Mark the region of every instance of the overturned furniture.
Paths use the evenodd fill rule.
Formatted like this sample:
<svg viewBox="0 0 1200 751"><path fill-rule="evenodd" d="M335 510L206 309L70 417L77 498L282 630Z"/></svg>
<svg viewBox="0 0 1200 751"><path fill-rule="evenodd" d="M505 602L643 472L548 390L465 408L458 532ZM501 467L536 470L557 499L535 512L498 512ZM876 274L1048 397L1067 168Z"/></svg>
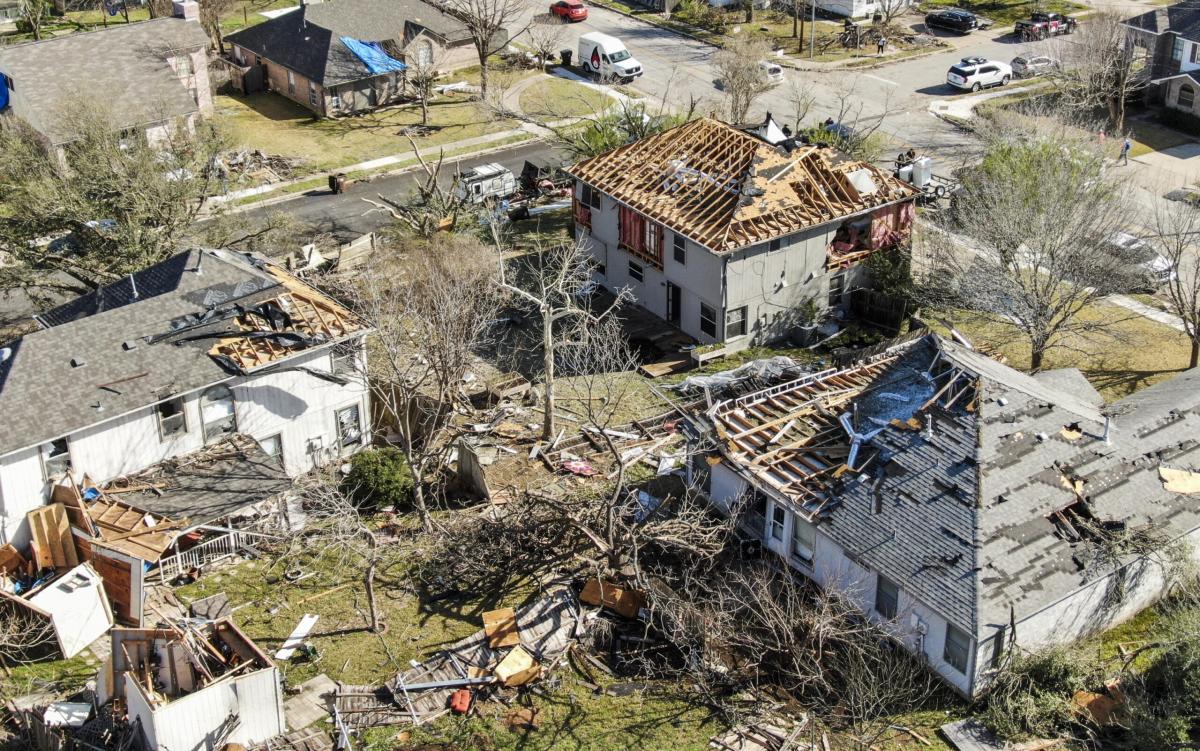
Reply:
<svg viewBox="0 0 1200 751"><path fill-rule="evenodd" d="M173 749L219 748L226 744L252 745L276 737L284 732L283 698L279 671L267 656L227 618L197 628L186 624L162 629L113 629L112 634L112 655L96 682L100 701L111 698L124 708L130 724L140 724L148 748Z"/></svg>

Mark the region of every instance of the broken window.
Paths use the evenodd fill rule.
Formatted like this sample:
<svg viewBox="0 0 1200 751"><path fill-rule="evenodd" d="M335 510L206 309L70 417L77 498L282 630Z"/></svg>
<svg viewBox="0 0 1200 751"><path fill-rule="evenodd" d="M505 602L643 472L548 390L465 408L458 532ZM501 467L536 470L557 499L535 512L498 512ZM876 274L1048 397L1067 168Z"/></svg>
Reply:
<svg viewBox="0 0 1200 751"><path fill-rule="evenodd" d="M970 639L966 632L948 623L946 631L943 655L944 661L959 672L965 674L968 666Z"/></svg>
<svg viewBox="0 0 1200 751"><path fill-rule="evenodd" d="M816 539L815 526L797 516L793 516L792 540L791 553L793 558L810 567L814 561Z"/></svg>
<svg viewBox="0 0 1200 751"><path fill-rule="evenodd" d="M280 455L282 451L281 435L277 434L259 440L258 442L263 452L272 457Z"/></svg>
<svg viewBox="0 0 1200 751"><path fill-rule="evenodd" d="M727 339L739 336L744 336L747 332L747 307L744 306L726 311L726 326L725 335Z"/></svg>
<svg viewBox="0 0 1200 751"><path fill-rule="evenodd" d="M339 446L343 451L361 444L362 438L362 433L359 405L353 405L336 411L336 418Z"/></svg>
<svg viewBox="0 0 1200 751"><path fill-rule="evenodd" d="M783 541L785 529L787 512L782 506L775 504L772 511L771 531L771 538L778 541Z"/></svg>
<svg viewBox="0 0 1200 751"><path fill-rule="evenodd" d="M897 585L882 576L878 576L876 590L874 609L887 620L894 620L898 611L898 605L899 589Z"/></svg>
<svg viewBox="0 0 1200 751"><path fill-rule="evenodd" d="M630 260L628 267L629 277L639 282L644 281L644 270L642 266Z"/></svg>
<svg viewBox="0 0 1200 751"><path fill-rule="evenodd" d="M840 272L829 277L828 307L836 307L840 305L845 291L845 272Z"/></svg>
<svg viewBox="0 0 1200 751"><path fill-rule="evenodd" d="M181 397L159 403L156 408L161 440L166 439L186 432L186 422L183 399Z"/></svg>
<svg viewBox="0 0 1200 751"><path fill-rule="evenodd" d="M202 422L204 441L208 444L218 440L225 436L236 432L236 421L234 399L231 390L222 384L206 390L200 400Z"/></svg>
<svg viewBox="0 0 1200 751"><path fill-rule="evenodd" d="M700 329L703 334L716 338L716 314L713 308L701 302L700 307Z"/></svg>
<svg viewBox="0 0 1200 751"><path fill-rule="evenodd" d="M357 345L353 342L347 342L336 345L331 351L331 372L336 375L345 376L353 376L357 371Z"/></svg>
<svg viewBox="0 0 1200 751"><path fill-rule="evenodd" d="M746 515L746 522L749 530L753 532L760 540L763 536L765 531L765 527L767 507L767 499L765 495L759 491L753 489Z"/></svg>
<svg viewBox="0 0 1200 751"><path fill-rule="evenodd" d="M71 468L71 463L68 440L64 437L43 445L42 452L45 475L48 480L60 477L68 473Z"/></svg>
<svg viewBox="0 0 1200 751"><path fill-rule="evenodd" d="M620 206L618 213L619 246L634 256L643 260L660 269L663 267L662 257L663 233L663 226L649 220L638 212L626 206Z"/></svg>

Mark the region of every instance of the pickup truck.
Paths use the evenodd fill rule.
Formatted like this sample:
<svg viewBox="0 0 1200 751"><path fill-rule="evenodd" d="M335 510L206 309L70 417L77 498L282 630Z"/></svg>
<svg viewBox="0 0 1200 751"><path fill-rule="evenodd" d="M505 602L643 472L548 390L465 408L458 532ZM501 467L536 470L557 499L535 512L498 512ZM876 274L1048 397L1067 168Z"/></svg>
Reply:
<svg viewBox="0 0 1200 751"><path fill-rule="evenodd" d="M1063 34L1071 34L1075 29L1078 23L1075 19L1052 12L1036 12L1031 15L1030 19L1019 21L1015 24L1014 33L1026 41L1042 39Z"/></svg>

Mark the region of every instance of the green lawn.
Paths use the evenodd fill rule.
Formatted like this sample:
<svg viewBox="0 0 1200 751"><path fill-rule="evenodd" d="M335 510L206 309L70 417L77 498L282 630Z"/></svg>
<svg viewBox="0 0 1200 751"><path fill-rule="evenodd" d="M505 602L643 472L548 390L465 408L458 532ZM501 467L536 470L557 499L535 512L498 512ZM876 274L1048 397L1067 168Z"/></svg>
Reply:
<svg viewBox="0 0 1200 751"><path fill-rule="evenodd" d="M1070 13L1086 10L1085 5L1067 0L987 0L981 2L973 2L969 0L922 0L921 11L927 11L942 7L955 7L965 9L993 20L996 28L1001 28L1014 25L1016 21L1026 19L1035 11Z"/></svg>
<svg viewBox="0 0 1200 751"><path fill-rule="evenodd" d="M1148 153L1160 151L1196 141L1191 136L1164 126L1155 122L1141 119L1129 119L1126 126L1131 130L1133 145L1130 156L1135 158Z"/></svg>
<svg viewBox="0 0 1200 751"><path fill-rule="evenodd" d="M523 112L530 115L547 116L551 119L592 115L600 113L613 106L614 100L602 92L576 82L556 77L548 77L530 86L520 93L519 103Z"/></svg>
<svg viewBox="0 0 1200 751"><path fill-rule="evenodd" d="M1079 368L1097 390L1110 402L1157 382L1177 375L1187 368L1191 345L1183 333L1108 303L1100 303L1084 311L1081 319L1104 322L1113 336L1073 336L1065 338L1061 347L1050 350L1046 356L1045 369L1069 367ZM926 321L945 319L975 343L983 343L1007 357L1007 364L1020 370L1027 370L1030 362L1028 344L1015 336L1011 327L972 318L958 311L926 313Z"/></svg>
<svg viewBox="0 0 1200 751"><path fill-rule="evenodd" d="M336 119L317 118L309 111L277 94L262 93L246 96L217 95L215 99L217 117L229 130L234 141L241 146L300 160L299 174L318 172L381 157L409 152L412 148L403 133L404 127L420 123L420 110L414 106L396 107L361 116ZM438 101L430 105L430 125L436 129L432 134L416 139L419 148L442 145L512 128L516 123L496 117L476 102L467 101L463 94Z"/></svg>

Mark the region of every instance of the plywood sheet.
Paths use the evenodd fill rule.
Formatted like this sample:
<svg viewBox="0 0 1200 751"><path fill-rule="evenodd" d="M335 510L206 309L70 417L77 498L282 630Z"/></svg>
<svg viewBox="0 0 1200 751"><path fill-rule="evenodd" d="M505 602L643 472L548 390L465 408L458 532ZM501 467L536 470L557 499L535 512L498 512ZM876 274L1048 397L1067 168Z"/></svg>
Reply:
<svg viewBox="0 0 1200 751"><path fill-rule="evenodd" d="M24 558L10 543L0 547L0 574L5 574L25 571L26 562Z"/></svg>
<svg viewBox="0 0 1200 751"><path fill-rule="evenodd" d="M515 646L520 643L520 639L515 612L512 608L503 608L483 613L484 632L487 637L489 645L492 649Z"/></svg>
<svg viewBox="0 0 1200 751"><path fill-rule="evenodd" d="M60 503L55 503L30 511L27 515L33 541L34 560L39 568L53 568L57 569L72 568L80 564L64 506Z"/></svg>
<svg viewBox="0 0 1200 751"><path fill-rule="evenodd" d="M639 610L644 605L644 598L641 593L631 590L627 590L608 582L602 582L597 579L591 579L586 584L580 595L580 600L588 604L605 607L627 618L636 618Z"/></svg>

